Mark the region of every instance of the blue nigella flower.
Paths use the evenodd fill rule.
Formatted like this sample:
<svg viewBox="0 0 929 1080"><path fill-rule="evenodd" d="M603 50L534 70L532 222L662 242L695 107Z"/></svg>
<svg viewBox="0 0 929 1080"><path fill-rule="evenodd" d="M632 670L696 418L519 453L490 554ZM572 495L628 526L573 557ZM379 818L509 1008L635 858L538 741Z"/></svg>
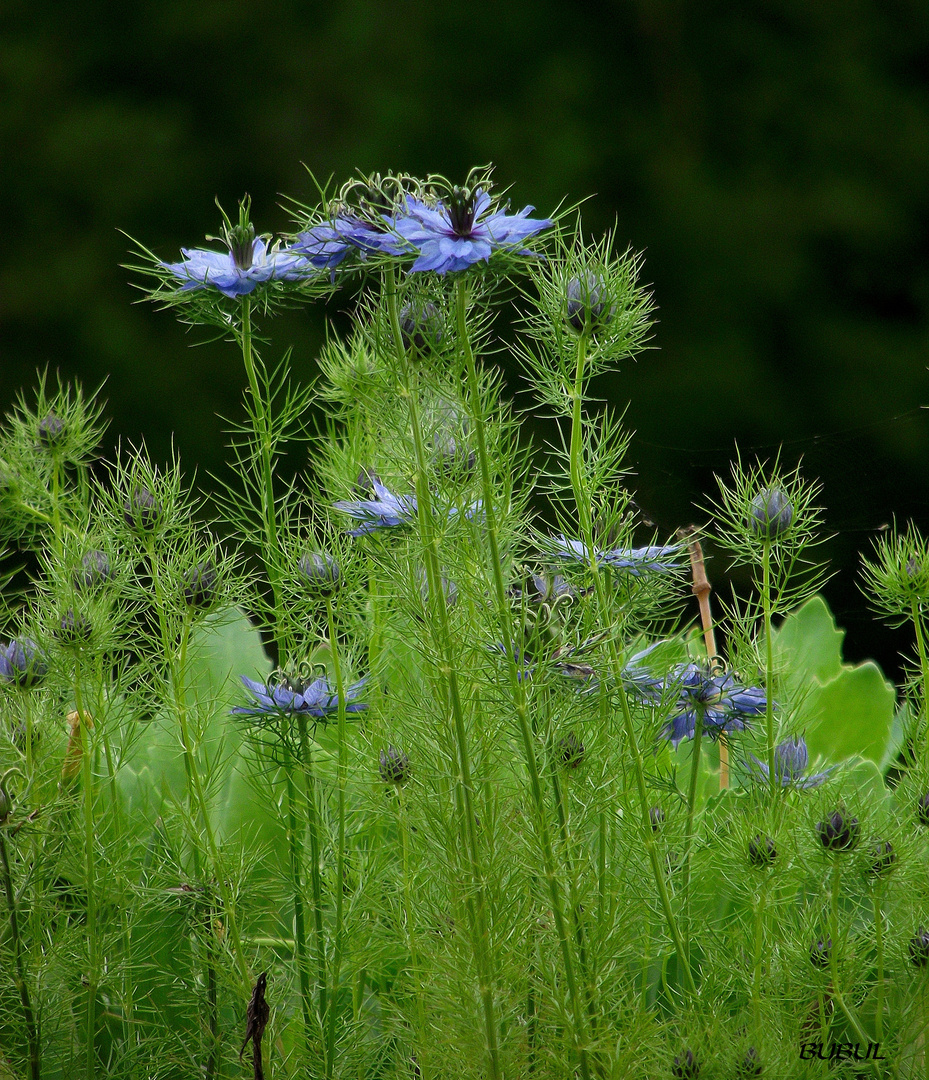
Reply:
<svg viewBox="0 0 929 1080"><path fill-rule="evenodd" d="M228 229L226 237L229 248L226 252L198 249L181 249L185 259L177 263L161 263L162 266L183 282L179 291L215 288L227 297L236 298L250 294L260 284L273 280L298 280L314 274L316 270L309 260L302 255L283 250L276 245L269 247L265 239L255 235L253 226L247 225Z"/></svg>
<svg viewBox="0 0 929 1080"><path fill-rule="evenodd" d="M731 673L712 674L702 665L694 663L678 664L663 678L657 678L637 662L656 646L652 646L635 655L623 671L624 684L642 700L653 705L670 705L671 717L660 733L677 747L684 738L694 738L698 713L702 713L703 731L712 736L747 728L750 719L767 711L767 699L764 690L758 687L746 687L739 683Z"/></svg>
<svg viewBox="0 0 929 1080"><path fill-rule="evenodd" d="M632 576L639 577L648 572L672 573L681 567L677 559L683 549L680 544L661 545L632 549L616 549L605 551L594 549L594 556L598 566L627 571ZM551 538L554 546L552 552L556 557L573 559L589 566L591 560L587 545L581 540L568 539L563 536Z"/></svg>
<svg viewBox="0 0 929 1080"><path fill-rule="evenodd" d="M384 486L376 476L370 475L370 483L377 498L354 501L337 501L333 507L362 522L357 528L347 531L346 535L355 537L369 534L380 529L410 524L419 509L416 495L397 496ZM478 500L465 509L464 516L470 520L481 511L482 503ZM448 510L448 516L452 517L458 514L458 508L453 507Z"/></svg>
<svg viewBox="0 0 929 1080"><path fill-rule="evenodd" d="M305 257L315 268L334 269L353 250L359 251L363 257L369 253L383 253L396 256L410 250L407 244L400 240L390 227L391 219L385 216L385 227L341 211L329 221L318 224L298 234L289 250Z"/></svg>
<svg viewBox="0 0 929 1080"><path fill-rule="evenodd" d="M0 677L7 681L23 688L30 688L38 685L47 673L48 665L43 654L35 641L27 637L11 640L6 646L0 646Z"/></svg>
<svg viewBox="0 0 929 1080"><path fill-rule="evenodd" d="M259 716L270 714L302 714L318 719L324 719L338 711L339 703L338 695L330 685L326 677L321 677L307 684L284 677L279 683L262 684L245 676L240 676L243 683L254 699L254 705L236 707L231 710L234 715ZM367 709L367 704L356 700L367 682L363 679L345 689L346 712L357 712Z"/></svg>
<svg viewBox="0 0 929 1080"><path fill-rule="evenodd" d="M439 274L466 269L480 261L488 261L494 252L502 250L516 250L521 254L529 254L519 246L528 238L553 225L549 219L534 219L527 216L534 207L528 206L515 215L506 214L506 209L492 209L491 195L479 188L472 192L465 188L454 187L446 200L439 200L433 208L412 196L406 196L406 212L399 215L394 225L395 232L420 252L410 271L432 270Z"/></svg>
<svg viewBox="0 0 929 1080"><path fill-rule="evenodd" d="M802 776L807 768L809 759L808 748L802 736L797 736L786 740L775 747L775 774L781 786L788 786L806 790L820 786L829 776L835 766L807 777ZM770 772L768 764L761 761L753 755L749 755L757 772L753 774L756 780L762 778L765 783L770 783Z"/></svg>

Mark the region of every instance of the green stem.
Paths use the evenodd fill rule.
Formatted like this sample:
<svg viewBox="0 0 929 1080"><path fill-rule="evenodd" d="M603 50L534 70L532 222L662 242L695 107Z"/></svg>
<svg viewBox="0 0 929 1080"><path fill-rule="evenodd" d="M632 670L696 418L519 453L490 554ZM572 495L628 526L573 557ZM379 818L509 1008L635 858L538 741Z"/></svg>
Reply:
<svg viewBox="0 0 929 1080"><path fill-rule="evenodd" d="M327 595L326 600L327 622L332 663L335 680L338 705L337 721L338 729L337 793L337 838L335 896L334 951L332 965L332 992L327 1020L326 1080L332 1076L334 1064L336 1036L336 1012L344 944L343 910L344 906L345 876L346 793L348 764L347 756L346 701L333 608L331 600Z"/></svg>
<svg viewBox="0 0 929 1080"><path fill-rule="evenodd" d="M771 599L771 568L770 541L765 539L762 559L763 565L762 598L765 642L766 646L765 671L766 717L766 734L769 783L773 799L779 788L779 780L776 769L774 711L773 694L774 670Z"/></svg>
<svg viewBox="0 0 929 1080"><path fill-rule="evenodd" d="M313 906L313 926L316 950L317 970L318 1014L321 1025L325 1023L328 1005L326 953L320 868L319 814L316 793L316 786L305 716L301 715L297 717L304 775L308 830L310 846L310 875Z"/></svg>
<svg viewBox="0 0 929 1080"><path fill-rule="evenodd" d="M924 726L923 734L925 762L925 767L929 770L929 659L927 653L924 629L918 603L915 599L911 602L911 616L913 621L915 632L922 679L922 699L920 711ZM917 724L917 731L921 728Z"/></svg>
<svg viewBox="0 0 929 1080"><path fill-rule="evenodd" d="M26 978L22 942L19 930L17 908L7 847L4 823L0 823L0 862L2 866L3 881L8 905L11 937L13 944L15 969L14 980L20 999L26 1031L29 1052L30 1080L40 1080L40 1049L38 1028L33 1011Z"/></svg>
<svg viewBox="0 0 929 1080"><path fill-rule="evenodd" d="M459 806L465 852L471 884L464 902L472 932L484 1022L485 1043L491 1080L501 1080L502 1072L497 1041L497 1023L493 995L493 968L491 956L485 881L473 807L473 787L464 710L454 658L438 555L438 548L427 471L427 464L416 400L401 334L397 309L395 276L392 272L385 277L385 288L395 348L404 368L417 465L416 484L418 512L417 517L423 543L429 592L435 616L433 623L437 627L441 654L440 672L445 681L452 718L458 763L458 782L456 786L456 800Z"/></svg>
<svg viewBox="0 0 929 1080"><path fill-rule="evenodd" d="M692 759L690 783L688 794L688 806L685 830L685 847L683 873L683 888L685 912L684 927L684 947L689 967L690 953L691 919L690 875L694 828L694 823L698 782L700 767L704 715L702 706L697 703L695 711L696 715L692 749Z"/></svg>
<svg viewBox="0 0 929 1080"><path fill-rule="evenodd" d="M599 608L604 619L608 618L609 607L607 591L596 556L589 500L583 481L583 430L582 403L584 394L587 336L584 332L578 339L574 386L572 390L572 419L569 470L581 533L589 554L590 566ZM639 744L631 711L625 692L619 694L625 738L633 763L636 787L640 808L642 832L662 910L682 966L687 987L691 994L696 995L696 989L685 944L671 906L664 874L651 825L643 756ZM615 637L611 635L609 645L616 686L622 687L622 664Z"/></svg>
<svg viewBox="0 0 929 1080"><path fill-rule="evenodd" d="M293 760L289 749L285 744L284 753L284 765L286 812L286 828L294 914L295 949L304 1029L305 1050L309 1054L309 1040L312 1023L310 982L306 942L305 913L303 901L302 862L302 849L296 811L296 794L293 776Z"/></svg>
<svg viewBox="0 0 929 1080"><path fill-rule="evenodd" d="M98 938L95 866L96 830L94 818L94 785L89 716L85 713L80 688L80 680L75 678L75 701L78 729L81 741L81 753L83 788L86 910L86 932L89 968L86 981L87 1003L85 1022L85 1068L87 1080L94 1080L96 1072L95 1063L96 994L99 973L98 968Z"/></svg>
<svg viewBox="0 0 929 1080"><path fill-rule="evenodd" d="M835 858L833 864L831 899L831 936L832 944L829 952L831 977L834 997L845 1014L855 1033L856 1037L860 1043L867 1044L869 1040L867 1035L864 1031L854 1009L847 1003L839 987L838 974L838 950L839 934L838 905L840 892L841 870L840 858Z"/></svg>
<svg viewBox="0 0 929 1080"><path fill-rule="evenodd" d="M883 889L879 883L874 890L873 899L876 951L877 977L877 995L875 1033L877 1043L882 1041L883 1013L884 1003L884 951L883 928L884 917L881 904L883 897Z"/></svg>

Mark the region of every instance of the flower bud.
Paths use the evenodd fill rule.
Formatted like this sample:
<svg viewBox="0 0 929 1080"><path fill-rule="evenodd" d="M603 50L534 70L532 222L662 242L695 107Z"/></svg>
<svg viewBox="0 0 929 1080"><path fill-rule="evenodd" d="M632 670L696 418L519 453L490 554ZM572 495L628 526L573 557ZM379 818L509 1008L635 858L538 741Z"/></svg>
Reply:
<svg viewBox="0 0 929 1080"><path fill-rule="evenodd" d="M204 609L210 607L217 597L217 589L218 573L212 560L208 558L199 563L186 573L184 580L184 599L189 607Z"/></svg>
<svg viewBox="0 0 929 1080"><path fill-rule="evenodd" d="M59 445L63 439L65 431L64 422L53 413L49 413L38 425L38 436L40 445L47 449Z"/></svg>
<svg viewBox="0 0 929 1080"><path fill-rule="evenodd" d="M138 487L132 490L131 497L124 502L124 520L129 527L139 533L151 532L157 525L163 512L161 506L149 490L145 487Z"/></svg>
<svg viewBox="0 0 929 1080"><path fill-rule="evenodd" d="M859 822L857 818L847 816L842 810L837 809L824 821L819 822L816 827L819 838L824 848L830 851L848 851L857 846L860 830Z"/></svg>
<svg viewBox="0 0 929 1080"><path fill-rule="evenodd" d="M593 329L599 325L606 325L611 321L613 313L612 308L608 309L603 297L607 287L602 276L589 272L583 281L579 278L573 278L568 282L566 290L567 300L567 320L576 331L583 332L586 328Z"/></svg>
<svg viewBox="0 0 929 1080"><path fill-rule="evenodd" d="M908 948L910 958L913 964L919 967L926 967L929 962L929 932L924 927L920 927L916 935L910 940Z"/></svg>
<svg viewBox="0 0 929 1080"><path fill-rule="evenodd" d="M748 846L748 855L750 863L754 866L759 868L769 866L775 862L777 855L776 846L772 838L758 834L750 840Z"/></svg>
<svg viewBox="0 0 929 1080"><path fill-rule="evenodd" d="M649 813L649 822L654 833L659 832L665 820L665 814L661 807L656 805L650 808Z"/></svg>
<svg viewBox="0 0 929 1080"><path fill-rule="evenodd" d="M94 589L112 577L112 572L108 556L104 551L94 550L84 554L82 562L82 569L75 572L73 579L75 589L79 592Z"/></svg>
<svg viewBox="0 0 929 1080"><path fill-rule="evenodd" d="M896 863L897 856L890 841L884 840L877 840L870 847L868 853L870 861L867 872L876 876L881 876L891 871Z"/></svg>
<svg viewBox="0 0 929 1080"><path fill-rule="evenodd" d="M428 350L435 350L440 345L444 335L444 329L441 315L435 304L429 301L412 301L402 307L399 313L399 320L402 340L406 349L421 352Z"/></svg>
<svg viewBox="0 0 929 1080"><path fill-rule="evenodd" d="M12 810L12 802L4 788L0 785L0 825L4 824L8 818Z"/></svg>
<svg viewBox="0 0 929 1080"><path fill-rule="evenodd" d="M775 769L778 777L782 783L786 781L791 782L801 776L807 768L809 757L807 745L802 737L794 737L786 740L778 745L775 749Z"/></svg>
<svg viewBox="0 0 929 1080"><path fill-rule="evenodd" d="M55 632L56 638L64 645L74 646L88 642L92 634L92 625L90 619L85 615L75 613L74 609L70 607L61 618Z"/></svg>
<svg viewBox="0 0 929 1080"><path fill-rule="evenodd" d="M747 522L752 532L757 536L767 539L774 539L786 532L793 520L794 509L783 489L777 486L772 486L759 492L752 500Z"/></svg>
<svg viewBox="0 0 929 1080"><path fill-rule="evenodd" d="M763 1072L763 1068L759 1059L759 1055L754 1046L750 1046L746 1052L742 1060L737 1067L736 1074L741 1080L747 1080L747 1078L761 1076Z"/></svg>
<svg viewBox="0 0 929 1080"><path fill-rule="evenodd" d="M566 736L559 740L557 746L561 763L568 768L576 769L582 763L586 751L583 743L574 732L569 732Z"/></svg>
<svg viewBox="0 0 929 1080"><path fill-rule="evenodd" d="M700 1071L699 1063L695 1059L691 1050L687 1049L684 1054L675 1057L672 1069L672 1076L681 1080L692 1080L698 1076Z"/></svg>
<svg viewBox="0 0 929 1080"><path fill-rule="evenodd" d="M374 481L379 479L377 472L373 468L367 467L363 467L359 472L356 480L354 490L356 494L366 498L373 498L377 495L374 486Z"/></svg>
<svg viewBox="0 0 929 1080"><path fill-rule="evenodd" d="M298 562L297 570L300 580L311 594L327 595L335 590L341 582L341 572L338 562L331 556L327 554L314 552L303 555Z"/></svg>
<svg viewBox="0 0 929 1080"><path fill-rule="evenodd" d="M36 642L25 637L20 639L14 639L0 649L0 677L24 689L32 688L39 685L48 671L48 666Z"/></svg>
<svg viewBox="0 0 929 1080"><path fill-rule="evenodd" d="M459 476L463 478L468 476L473 472L476 462L476 454L474 450L469 448L465 442L452 433L437 431L433 438L433 444L435 451L435 462L437 466L445 475L450 477Z"/></svg>
<svg viewBox="0 0 929 1080"><path fill-rule="evenodd" d="M810 948L810 961L813 966L822 969L828 968L830 964L832 945L832 941L831 937L819 937Z"/></svg>
<svg viewBox="0 0 929 1080"><path fill-rule="evenodd" d="M410 765L408 756L404 752L389 744L386 750L382 749L379 756L379 771L381 778L385 784L391 784L400 785L406 782L409 777Z"/></svg>
<svg viewBox="0 0 929 1080"><path fill-rule="evenodd" d="M916 808L917 818L921 824L929 826L929 792L927 792L917 801Z"/></svg>

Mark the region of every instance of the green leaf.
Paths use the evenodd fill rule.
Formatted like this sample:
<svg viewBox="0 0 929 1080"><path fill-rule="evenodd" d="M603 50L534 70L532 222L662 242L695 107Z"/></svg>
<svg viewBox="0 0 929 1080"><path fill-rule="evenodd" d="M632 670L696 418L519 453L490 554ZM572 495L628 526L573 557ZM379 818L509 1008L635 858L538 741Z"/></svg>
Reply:
<svg viewBox="0 0 929 1080"><path fill-rule="evenodd" d="M846 632L837 628L833 616L822 596L816 595L797 610L785 618L781 626L773 635L777 659L788 668L792 675L807 679L814 678L823 684L839 676L842 668L842 643Z"/></svg>

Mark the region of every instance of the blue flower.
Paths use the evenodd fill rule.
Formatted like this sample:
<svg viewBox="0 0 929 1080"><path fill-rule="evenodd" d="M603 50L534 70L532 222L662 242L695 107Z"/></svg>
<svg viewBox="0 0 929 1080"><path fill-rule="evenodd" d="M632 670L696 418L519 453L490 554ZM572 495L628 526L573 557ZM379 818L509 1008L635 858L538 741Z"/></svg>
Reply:
<svg viewBox="0 0 929 1080"><path fill-rule="evenodd" d="M506 209L492 209L491 195L479 188L472 192L465 188L454 187L445 201L439 200L433 208L410 195L406 196L406 212L398 217L394 225L397 234L418 250L419 254L410 271L433 270L439 274L466 269L480 261L488 261L493 253L500 250L517 250L521 254L529 254L519 246L528 238L553 224L549 219L534 219L527 216L534 207L528 206L515 215L506 214Z"/></svg>
<svg viewBox="0 0 929 1080"><path fill-rule="evenodd" d="M672 573L681 567L677 559L683 549L680 544L661 545L632 549L623 548L604 551L594 548L594 557L598 566L627 571L631 576L639 577L648 572ZM554 546L553 554L558 557L572 559L590 565L591 560L587 545L581 540L568 539L562 536L552 538Z"/></svg>
<svg viewBox="0 0 929 1080"><path fill-rule="evenodd" d="M23 688L30 688L38 685L47 673L48 665L43 654L35 641L27 637L11 640L7 645L0 647L0 677L7 681Z"/></svg>
<svg viewBox="0 0 929 1080"><path fill-rule="evenodd" d="M353 501L339 501L334 504L335 508L362 522L358 527L347 532L351 536L362 536L383 528L391 528L410 523L417 513L418 507L416 495L398 496L389 491L378 478L371 476L371 482L376 498Z"/></svg>
<svg viewBox="0 0 929 1080"><path fill-rule="evenodd" d="M273 280L299 280L316 272L311 262L302 255L279 249L277 245L269 247L264 237L256 237L251 226L231 230L227 234L229 250L223 252L201 249L181 249L185 259L177 263L161 263L162 266L183 282L180 292L214 287L227 297L236 298L250 294L260 284Z"/></svg>
<svg viewBox="0 0 929 1080"><path fill-rule="evenodd" d="M333 217L331 221L318 224L298 234L289 250L305 257L315 268L334 269L353 250L359 251L363 258L366 254L380 252L391 255L399 255L410 249L386 227L342 212ZM385 217L386 223L391 220Z"/></svg>
<svg viewBox="0 0 929 1080"><path fill-rule="evenodd" d="M776 747L774 752L775 762L775 774L781 786L788 786L806 790L820 786L828 777L835 765L823 771L804 778L809 759L808 749L804 739L800 736L787 739ZM757 779L762 778L765 783L770 783L770 772L768 764L761 761L753 755L749 755L757 772L752 774Z"/></svg>
<svg viewBox="0 0 929 1080"><path fill-rule="evenodd" d="M660 733L676 748L683 739L694 737L698 715L702 715L703 730L714 737L736 730L745 730L751 718L766 712L767 700L764 690L758 687L746 687L739 683L731 673L713 675L698 663L677 664L664 678L657 678L636 662L657 646L652 646L635 655L624 669L623 676L626 686L644 701L654 706L669 705L672 715Z"/></svg>
<svg viewBox="0 0 929 1080"><path fill-rule="evenodd" d="M409 524L417 514L418 503L415 495L398 496L389 491L375 475L370 478L376 498L353 501L337 501L333 507L362 522L357 528L347 531L346 535L355 537L366 535L384 528L390 528ZM479 499L464 510L464 515L469 521L482 512L482 503ZM449 519L460 512L456 506L448 510Z"/></svg>
<svg viewBox="0 0 929 1080"><path fill-rule="evenodd" d="M318 719L324 719L338 711L339 699L326 677L321 677L306 685L294 680L285 679L278 683L263 684L242 675L242 682L255 700L253 705L236 707L231 710L234 715L261 716L269 714L302 714ZM345 690L346 712L357 712L367 709L367 704L355 700L364 687L367 680L362 679Z"/></svg>

